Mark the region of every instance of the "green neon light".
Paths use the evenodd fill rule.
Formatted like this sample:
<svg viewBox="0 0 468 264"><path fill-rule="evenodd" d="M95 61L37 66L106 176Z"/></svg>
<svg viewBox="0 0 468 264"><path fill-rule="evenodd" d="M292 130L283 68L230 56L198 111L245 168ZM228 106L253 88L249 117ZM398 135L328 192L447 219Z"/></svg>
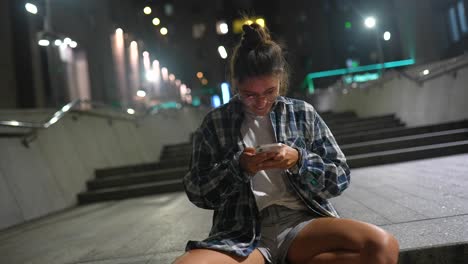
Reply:
<svg viewBox="0 0 468 264"><path fill-rule="evenodd" d="M314 92L315 89L314 86L312 79L308 79L307 81L308 85L308 90L309 94L315 93Z"/></svg>
<svg viewBox="0 0 468 264"><path fill-rule="evenodd" d="M151 111L158 111L162 109L177 109L181 108L181 104L177 102L171 101L167 101L169 102L165 102L152 106Z"/></svg>
<svg viewBox="0 0 468 264"><path fill-rule="evenodd" d="M380 76L380 74L378 73L367 73L358 75L351 76L353 75L348 75L344 77L344 80L346 84L350 84L354 82L365 82L373 80L377 80Z"/></svg>
<svg viewBox="0 0 468 264"><path fill-rule="evenodd" d="M308 92L312 94L314 90L313 79L347 74L368 71L378 70L406 66L415 64L415 59L408 59L406 60L394 61L381 64L376 64L361 66L350 68L337 69L333 70L310 73L306 75L307 82Z"/></svg>

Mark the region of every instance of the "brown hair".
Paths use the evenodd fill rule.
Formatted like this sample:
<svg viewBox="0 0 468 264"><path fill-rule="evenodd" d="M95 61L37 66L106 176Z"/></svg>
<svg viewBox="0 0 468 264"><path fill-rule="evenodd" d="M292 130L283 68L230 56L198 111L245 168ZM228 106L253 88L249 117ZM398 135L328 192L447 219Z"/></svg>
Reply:
<svg viewBox="0 0 468 264"><path fill-rule="evenodd" d="M230 75L233 83L241 83L248 78L275 74L279 76L280 80L280 94L285 94L287 90L289 75L288 66L284 57L282 49L280 45L271 39L268 29L257 24L255 23L249 25L243 25L243 34L240 43L235 47L230 65Z"/></svg>

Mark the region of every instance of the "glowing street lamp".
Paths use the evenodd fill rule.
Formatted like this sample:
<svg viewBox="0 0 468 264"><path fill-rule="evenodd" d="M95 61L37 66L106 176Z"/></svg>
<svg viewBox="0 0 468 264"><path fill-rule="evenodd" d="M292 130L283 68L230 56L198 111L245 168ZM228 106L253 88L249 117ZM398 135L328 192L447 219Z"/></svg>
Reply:
<svg viewBox="0 0 468 264"><path fill-rule="evenodd" d="M149 6L145 6L143 10L144 14L148 15L151 14L152 10Z"/></svg>
<svg viewBox="0 0 468 264"><path fill-rule="evenodd" d="M38 45L46 47L50 45L50 41L46 39L42 39L38 41Z"/></svg>
<svg viewBox="0 0 468 264"><path fill-rule="evenodd" d="M143 90L138 90L137 92L137 96L142 98L146 96L146 92Z"/></svg>
<svg viewBox="0 0 468 264"><path fill-rule="evenodd" d="M383 52L381 43L378 32L377 31L376 25L377 23L376 19L372 16L368 16L364 21L364 23L367 28L374 29L374 31L376 38L376 42L378 50L379 63L383 66L384 60L383 56ZM382 70L383 72L383 68L382 66Z"/></svg>
<svg viewBox="0 0 468 264"><path fill-rule="evenodd" d="M376 19L374 17L370 16L371 17L367 17L364 22L364 23L367 28L374 28L376 24Z"/></svg>
<svg viewBox="0 0 468 264"><path fill-rule="evenodd" d="M154 17L152 21L153 25L158 26L160 23L160 19L156 17L155 18Z"/></svg>
<svg viewBox="0 0 468 264"><path fill-rule="evenodd" d="M36 5L30 3L26 3L25 6L25 8L28 12L33 14L37 14L38 10Z"/></svg>
<svg viewBox="0 0 468 264"><path fill-rule="evenodd" d="M229 31L228 25L227 23L223 21L219 21L218 23L217 21L216 28L217 34L222 35L227 34Z"/></svg>
<svg viewBox="0 0 468 264"><path fill-rule="evenodd" d="M391 33L388 31L386 31L383 35L383 39L386 41L390 40L391 38Z"/></svg>
<svg viewBox="0 0 468 264"><path fill-rule="evenodd" d="M218 49L219 55L220 53L221 58L226 59L228 55L227 56L227 52L225 48L223 47L225 46L219 46Z"/></svg>

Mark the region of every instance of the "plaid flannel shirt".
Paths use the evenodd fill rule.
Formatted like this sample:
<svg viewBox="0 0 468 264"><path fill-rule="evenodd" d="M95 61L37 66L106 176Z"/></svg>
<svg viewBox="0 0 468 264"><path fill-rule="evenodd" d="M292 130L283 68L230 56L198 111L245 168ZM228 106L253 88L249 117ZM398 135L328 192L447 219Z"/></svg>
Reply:
<svg viewBox="0 0 468 264"><path fill-rule="evenodd" d="M189 172L184 177L184 187L190 201L199 207L214 210L212 228L208 238L202 241L188 241L186 250L201 248L220 250L240 256L248 256L256 247L261 235L259 214L251 185L250 176L240 168L239 159L244 147L240 130L244 117L242 104L238 96L234 96L229 103L212 110L207 114L198 130L194 133L192 158ZM301 153L297 168L285 171L285 176L288 187L295 192L314 213L325 216L338 217L337 213L327 198L338 196L350 184L350 171L344 155L338 146L330 130L312 106L304 101L283 97L278 97L270 114L277 142L283 143L297 149Z"/></svg>

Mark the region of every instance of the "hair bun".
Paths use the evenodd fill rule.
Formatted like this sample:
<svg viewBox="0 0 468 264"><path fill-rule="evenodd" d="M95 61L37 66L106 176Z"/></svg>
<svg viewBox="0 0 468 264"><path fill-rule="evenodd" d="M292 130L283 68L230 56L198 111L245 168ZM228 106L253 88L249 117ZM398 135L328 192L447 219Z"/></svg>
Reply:
<svg viewBox="0 0 468 264"><path fill-rule="evenodd" d="M242 27L242 28L244 32L241 43L241 46L248 49L254 49L262 43L262 35L261 28L256 24L249 25L245 24Z"/></svg>

